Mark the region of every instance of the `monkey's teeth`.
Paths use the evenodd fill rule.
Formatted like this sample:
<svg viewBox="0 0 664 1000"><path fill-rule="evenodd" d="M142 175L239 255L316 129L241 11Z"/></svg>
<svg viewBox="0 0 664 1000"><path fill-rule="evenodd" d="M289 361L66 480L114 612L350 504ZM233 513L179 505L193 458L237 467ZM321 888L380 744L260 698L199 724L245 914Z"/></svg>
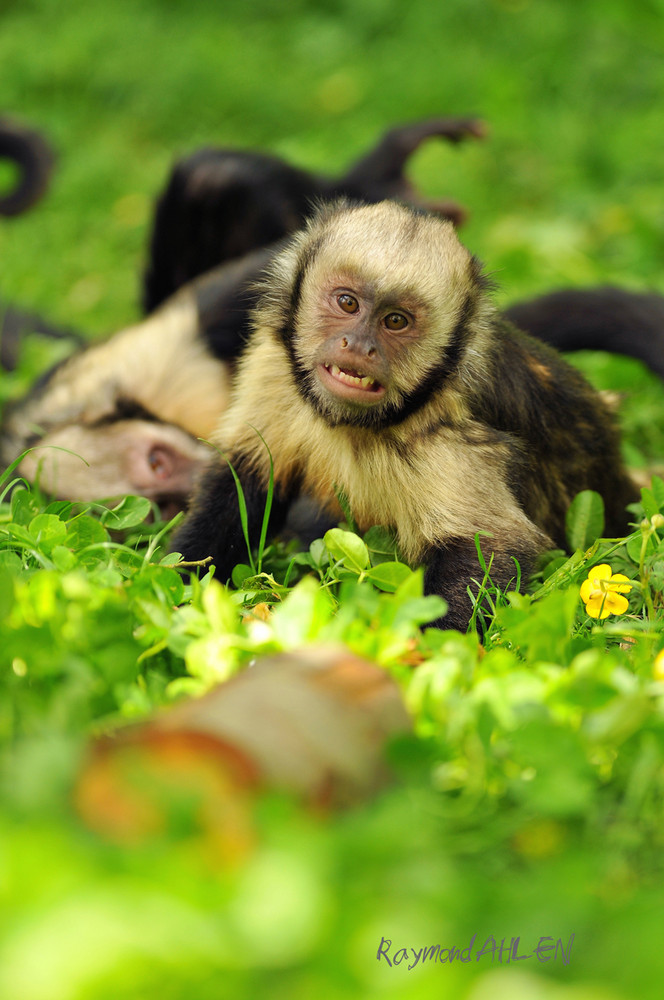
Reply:
<svg viewBox="0 0 664 1000"><path fill-rule="evenodd" d="M353 375L339 368L336 364L331 364L328 368L331 374L340 381L351 386L355 386L366 389L375 386L375 379L368 376Z"/></svg>

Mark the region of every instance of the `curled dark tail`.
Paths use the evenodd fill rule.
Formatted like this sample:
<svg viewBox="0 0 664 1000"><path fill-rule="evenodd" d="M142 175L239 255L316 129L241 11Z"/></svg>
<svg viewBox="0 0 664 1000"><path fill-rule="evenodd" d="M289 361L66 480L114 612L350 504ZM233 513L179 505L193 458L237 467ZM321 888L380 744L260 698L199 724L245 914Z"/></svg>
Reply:
<svg viewBox="0 0 664 1000"><path fill-rule="evenodd" d="M664 296L655 292L636 292L608 286L594 289L573 289L563 290L510 306L503 314L515 325L561 351L599 350L633 356L644 362L655 374L664 380Z"/></svg>
<svg viewBox="0 0 664 1000"><path fill-rule="evenodd" d="M17 165L20 170L19 180L15 187L6 194L0 196L0 215L9 216L19 215L38 201L46 191L54 163L54 153L39 132L0 117L0 159L8 159Z"/></svg>

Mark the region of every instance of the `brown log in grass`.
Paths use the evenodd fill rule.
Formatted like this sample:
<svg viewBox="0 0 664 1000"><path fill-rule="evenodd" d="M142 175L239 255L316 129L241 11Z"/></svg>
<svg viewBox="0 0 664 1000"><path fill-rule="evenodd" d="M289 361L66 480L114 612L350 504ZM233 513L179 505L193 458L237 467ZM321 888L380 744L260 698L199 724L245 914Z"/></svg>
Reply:
<svg viewBox="0 0 664 1000"><path fill-rule="evenodd" d="M240 859L253 847L252 801L260 788L288 792L314 808L342 808L368 799L390 778L384 754L388 739L410 729L410 722L397 685L382 668L358 657L343 647L311 647L295 652L266 657L206 695L165 710L146 723L125 727L94 742L75 787L75 804L87 825L116 841L131 844L161 835L186 816L189 830L228 862Z"/></svg>

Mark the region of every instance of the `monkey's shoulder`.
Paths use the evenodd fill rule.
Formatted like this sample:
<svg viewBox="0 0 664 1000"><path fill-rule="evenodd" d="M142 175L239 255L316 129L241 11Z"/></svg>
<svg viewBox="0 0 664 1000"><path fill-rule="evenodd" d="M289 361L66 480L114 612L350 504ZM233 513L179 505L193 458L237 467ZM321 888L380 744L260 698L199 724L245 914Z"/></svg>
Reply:
<svg viewBox="0 0 664 1000"><path fill-rule="evenodd" d="M564 521L566 508L578 492L589 489L599 492L605 500L607 530L614 535L626 529L625 505L635 499L635 489L624 468L615 414L581 374L554 350L505 321L496 325L491 354L487 361L492 376L471 398L470 403L474 418L505 434L515 442L510 482L522 508L560 544L564 544Z"/></svg>
<svg viewBox="0 0 664 1000"><path fill-rule="evenodd" d="M581 374L554 349L525 333L506 320L498 319L494 326L489 350L485 360L487 377L470 388L468 395L469 409L475 418L499 430L520 434L530 441L540 439L550 447L560 436L567 446L573 436L578 435L584 444L588 434L609 432L611 438L615 434L614 417L606 403Z"/></svg>

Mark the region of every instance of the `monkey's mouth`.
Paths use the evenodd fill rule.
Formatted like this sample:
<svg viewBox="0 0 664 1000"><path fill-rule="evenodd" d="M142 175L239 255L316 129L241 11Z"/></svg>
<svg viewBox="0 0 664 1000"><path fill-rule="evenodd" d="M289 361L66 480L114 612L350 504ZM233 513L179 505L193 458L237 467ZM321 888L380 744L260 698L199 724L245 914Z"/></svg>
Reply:
<svg viewBox="0 0 664 1000"><path fill-rule="evenodd" d="M384 394L385 389L376 379L355 369L349 368L343 369L334 363L319 365L319 369L323 383L336 394L345 398L365 401L377 399Z"/></svg>

